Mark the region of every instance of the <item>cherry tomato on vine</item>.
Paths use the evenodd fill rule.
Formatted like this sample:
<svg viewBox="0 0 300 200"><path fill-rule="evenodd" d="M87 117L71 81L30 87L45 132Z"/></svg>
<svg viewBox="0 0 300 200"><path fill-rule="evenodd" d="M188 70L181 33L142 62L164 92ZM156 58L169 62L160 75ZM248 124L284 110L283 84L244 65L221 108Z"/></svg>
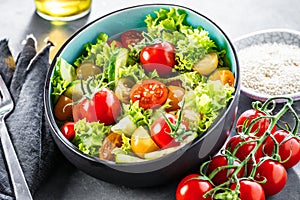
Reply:
<svg viewBox="0 0 300 200"><path fill-rule="evenodd" d="M213 157L208 165L207 171L207 175L210 176L212 172L218 168L219 167L224 167L229 165L234 167L230 168L222 169L213 176L212 181L215 185L219 185L227 181L232 175L235 171L237 166L241 165L240 164L240 162L232 158L222 155L218 155L214 157ZM237 173L237 177L240 178L243 176L244 172L244 167Z"/></svg>
<svg viewBox="0 0 300 200"><path fill-rule="evenodd" d="M265 195L269 196L274 195L280 192L284 187L286 183L287 179L287 173L285 168L279 163L275 161L271 160L266 160L258 166L255 175L255 179L259 181L267 180L266 181L266 182L261 184L264 190L265 194Z"/></svg>
<svg viewBox="0 0 300 200"><path fill-rule="evenodd" d="M247 180L241 180L243 181L239 181L240 186L239 191L239 196L240 200L265 200L265 195L264 191L262 187L259 183L253 181ZM231 190L235 190L237 186L237 183L233 183L230 187Z"/></svg>
<svg viewBox="0 0 300 200"><path fill-rule="evenodd" d="M205 198L202 196L213 188L209 181L203 180L200 177L199 179L199 174L190 174L183 178L178 185L176 191L176 200L212 200L211 196L208 196Z"/></svg>
<svg viewBox="0 0 300 200"><path fill-rule="evenodd" d="M277 130L273 135L275 139L279 145L279 151L278 153L281 159L281 163L286 169L294 166L299 162L300 158L300 142L297 138L293 137L285 141L284 141L288 135L289 134L287 131L283 130ZM267 155L271 156L273 153L275 147L273 139L270 137L268 137L265 142L264 151Z"/></svg>
<svg viewBox="0 0 300 200"><path fill-rule="evenodd" d="M234 135L236 136L231 137L226 144L226 149L232 153L236 157L241 161L245 160L247 156L251 153L256 146L257 144L257 142L255 142L255 137L244 137L240 135ZM255 154L256 161L258 161L264 154L263 155L262 147L259 147L259 148ZM248 162L252 162L251 158Z"/></svg>
<svg viewBox="0 0 300 200"><path fill-rule="evenodd" d="M239 117L236 124L238 132L242 132L242 127L246 120L247 120L246 126L248 126L251 122L253 120L259 117L264 116L265 116L265 114L257 110L253 109L249 109L249 110L244 111ZM270 120L266 118L262 118L253 125L250 131L250 133L253 133L257 131L258 132L254 135L260 137L261 136L265 133L268 128L270 124ZM273 132L272 133L276 131L276 127L274 125L274 127L271 132Z"/></svg>
<svg viewBox="0 0 300 200"><path fill-rule="evenodd" d="M156 70L159 76L166 77L171 73L173 67L176 63L175 58L175 49L173 45L173 44L166 42L161 42L163 43L158 43L153 45L147 46L143 48L140 54L140 61L144 69L148 72L152 72Z"/></svg>
<svg viewBox="0 0 300 200"><path fill-rule="evenodd" d="M130 94L130 98L132 102L139 101L139 106L145 109L151 109L159 107L165 103L168 97L168 88L162 83L158 81L154 80L146 80L141 82L134 85L131 90Z"/></svg>
<svg viewBox="0 0 300 200"><path fill-rule="evenodd" d="M166 119L162 116L160 117L158 117L153 123L150 129L151 135L152 138L157 145L161 148L163 148L177 146L181 143L180 142L176 142L174 138L170 135L171 131L170 127L169 126L166 121ZM165 116L169 119L171 123L175 125L177 121L177 117L175 115L171 114L165 114ZM183 121L182 124L185 128L187 131L188 129L187 125L184 122Z"/></svg>
<svg viewBox="0 0 300 200"><path fill-rule="evenodd" d="M97 121L106 125L110 125L114 123L120 113L121 107L120 103L117 97L114 93L114 92L108 89L108 88L104 88L95 93L91 99L85 99L81 102L78 104L73 106L73 116L75 121L77 121L81 119L86 118L87 122L93 122Z"/></svg>
<svg viewBox="0 0 300 200"><path fill-rule="evenodd" d="M61 131L65 138L69 140L70 141L74 138L75 134L74 125L75 127L75 122L67 122L61 127Z"/></svg>
<svg viewBox="0 0 300 200"><path fill-rule="evenodd" d="M121 38L122 43L123 47L128 48L129 45L133 46L139 42L143 39L143 36L141 32L136 30L129 30L122 33Z"/></svg>

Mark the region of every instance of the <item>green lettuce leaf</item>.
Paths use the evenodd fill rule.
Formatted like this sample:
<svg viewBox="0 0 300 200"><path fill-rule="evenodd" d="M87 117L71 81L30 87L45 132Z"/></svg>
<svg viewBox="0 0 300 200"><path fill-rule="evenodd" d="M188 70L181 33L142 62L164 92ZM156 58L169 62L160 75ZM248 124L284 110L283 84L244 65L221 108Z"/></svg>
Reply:
<svg viewBox="0 0 300 200"><path fill-rule="evenodd" d="M216 46L213 40L210 39L208 32L201 27L193 27L187 24L186 19L186 14L183 10L172 8L170 10L164 9L154 12L156 16L148 15L146 17L145 23L147 24L148 34L154 39L161 38L162 41L166 41L172 43L176 48L176 58L177 64L174 68L182 73L192 71L194 64L203 58L207 53L212 52L216 52Z"/></svg>
<svg viewBox="0 0 300 200"><path fill-rule="evenodd" d="M139 106L139 102L137 101L133 103L131 103L128 105L123 105L123 111L125 116L128 115L133 123L137 125L137 127L142 126L150 126L151 122L152 123L151 119L152 111L153 110L149 109L146 110L140 107Z"/></svg>
<svg viewBox="0 0 300 200"><path fill-rule="evenodd" d="M84 119L77 121L74 128L75 130L75 136L73 140L72 141L79 149L80 150L86 154L93 156L98 156L99 154L99 149L101 146L105 137L107 136L110 131L110 126L105 126L104 124L97 122L86 122L86 119Z"/></svg>
<svg viewBox="0 0 300 200"><path fill-rule="evenodd" d="M76 76L74 67L62 58L60 57L58 58L57 58L54 69L53 75L51 78L51 82L53 91L52 92L53 102L55 103L58 99L60 95L64 92L72 81L74 81Z"/></svg>
<svg viewBox="0 0 300 200"><path fill-rule="evenodd" d="M220 111L225 108L228 102L232 97L233 91L234 93L234 88L228 85L224 85L219 81L214 81L208 80L208 82L204 83L201 82L194 90L195 91L190 91L186 93L186 106L193 109L200 114L200 118L198 122L198 131L201 133L205 132L219 115Z"/></svg>

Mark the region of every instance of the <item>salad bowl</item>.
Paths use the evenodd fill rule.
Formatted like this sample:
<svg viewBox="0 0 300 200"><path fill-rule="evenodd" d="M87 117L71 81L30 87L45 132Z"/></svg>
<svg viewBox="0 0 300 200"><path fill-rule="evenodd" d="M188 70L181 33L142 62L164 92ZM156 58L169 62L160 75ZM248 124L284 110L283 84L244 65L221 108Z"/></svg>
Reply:
<svg viewBox="0 0 300 200"><path fill-rule="evenodd" d="M219 26L205 16L189 8L177 5L163 4L147 4L122 9L101 17L83 27L68 39L57 53L49 69L46 81L44 96L44 100L46 108L46 115L52 130L53 137L58 147L64 155L74 166L88 174L99 179L112 183L132 187L147 187L164 184L182 177L187 173L197 169L202 162L206 161L222 147L229 135L235 119L238 103L240 89L239 70L238 60L233 46L229 39ZM85 51L94 47L90 44L99 44L99 38L103 37L98 34L103 32L109 36L113 36L131 30L145 30L146 25L145 22L146 16L154 15L163 10L170 12L178 10L187 17L181 23L186 23L190 25L185 27L201 27L209 36L213 42L213 46L220 51L223 56L223 61L220 63L226 65L227 69L234 75L234 80L231 85L225 84L225 88L230 88L230 96L211 124L200 134L196 136L192 134L182 136L184 145L177 145L179 139L170 147L158 142L156 144L159 151L152 150L151 152L136 153L133 147L129 150L135 152L135 156L125 154L116 152L115 149L120 150L120 148L114 148L115 159L104 159L106 154L99 157L91 156L91 149L87 149L83 141L83 137L79 138L79 143L76 131L75 138L71 139L62 134L62 120L57 120L55 113L57 99L53 95L57 89L55 80L57 73L58 63L74 63L82 58L87 59L86 54L91 55ZM82 110L75 114L75 107L83 102L77 103L71 103L73 106L73 116L75 123L75 130L83 130L76 122L84 120L85 125L90 123L88 117L82 119ZM124 106L115 103L111 105L116 110L112 112L121 115L124 111ZM106 116L103 120L103 124L107 123L113 127L117 122L109 122L105 106L101 108L105 111L101 114ZM165 79L165 71L153 70L159 80ZM152 111L157 109L157 105L154 107L143 107L143 109ZM193 132L184 125L184 133L188 133ZM181 114L182 109L178 110L178 122L181 118ZM75 73L72 66L68 65L69 72ZM117 48L117 41L113 41L110 45ZM148 70L140 76L150 76ZM183 104L189 104L188 100L179 104L183 109ZM162 115L164 120L170 122L167 119L168 114ZM132 49L132 45L121 49ZM110 78L111 73L116 73L114 70L107 74ZM82 76L80 81L76 81L82 84ZM99 151L96 147L96 152L101 151L101 146ZM208 93L213 92L208 89ZM145 33L144 37L149 36ZM209 76L205 76L207 80ZM210 110L209 106L206 110ZM169 128L172 126L168 124ZM132 102L132 96L130 96Z"/></svg>

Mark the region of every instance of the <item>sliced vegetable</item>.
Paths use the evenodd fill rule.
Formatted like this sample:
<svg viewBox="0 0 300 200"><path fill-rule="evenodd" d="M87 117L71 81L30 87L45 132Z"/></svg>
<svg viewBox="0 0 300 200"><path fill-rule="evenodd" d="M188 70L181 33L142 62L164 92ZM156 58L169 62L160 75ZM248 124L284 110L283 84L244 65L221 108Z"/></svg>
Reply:
<svg viewBox="0 0 300 200"><path fill-rule="evenodd" d="M148 131L144 127L140 126L134 132L131 137L131 148L133 152L137 155L142 158L144 157L144 154L158 150L159 148L156 144L152 139Z"/></svg>
<svg viewBox="0 0 300 200"><path fill-rule="evenodd" d="M200 74L206 76L210 74L217 68L218 64L218 55L215 53L208 53L200 60L194 65L194 70L198 72Z"/></svg>
<svg viewBox="0 0 300 200"><path fill-rule="evenodd" d="M168 112L175 111L180 109L179 103L182 101L185 93L185 90L181 87L170 85L172 86L168 86L168 91L169 89L168 96L169 106L165 109L167 113Z"/></svg>
<svg viewBox="0 0 300 200"><path fill-rule="evenodd" d="M230 70L226 69L218 68L220 69L216 69L209 77L209 80L214 80L212 81L219 80L220 80L224 85L227 84L230 86L234 86L235 79L233 74Z"/></svg>
<svg viewBox="0 0 300 200"><path fill-rule="evenodd" d="M81 64L76 70L77 78L81 80L87 80L90 76L94 76L94 75L102 73L102 69L94 64L95 63L89 62L83 62L85 63L81 63Z"/></svg>
<svg viewBox="0 0 300 200"><path fill-rule="evenodd" d="M123 134L124 134L128 137L130 137L137 128L136 124L132 121L130 116L128 115L121 119L121 120L111 127L111 130L116 133Z"/></svg>
<svg viewBox="0 0 300 200"><path fill-rule="evenodd" d="M118 97L120 101L126 104L129 104L130 102L130 93L131 89L135 83L131 78L126 77L124 78L119 79L115 88L115 93L117 97Z"/></svg>
<svg viewBox="0 0 300 200"><path fill-rule="evenodd" d="M139 83L135 84L131 90L130 98L132 102L139 101L139 106L145 109L154 109L159 107L165 103L167 99L168 95L168 90L166 86L162 83L158 81L154 80L146 80Z"/></svg>
<svg viewBox="0 0 300 200"><path fill-rule="evenodd" d="M115 160L115 156L112 152L113 149L117 147L121 147L122 145L122 137L120 134L112 132L113 133L108 134L105 138L102 145L101 146L99 150L99 156L101 159L113 161Z"/></svg>
<svg viewBox="0 0 300 200"><path fill-rule="evenodd" d="M145 160L141 158L135 156L124 154L116 154L115 161L117 163L131 163L144 162Z"/></svg>

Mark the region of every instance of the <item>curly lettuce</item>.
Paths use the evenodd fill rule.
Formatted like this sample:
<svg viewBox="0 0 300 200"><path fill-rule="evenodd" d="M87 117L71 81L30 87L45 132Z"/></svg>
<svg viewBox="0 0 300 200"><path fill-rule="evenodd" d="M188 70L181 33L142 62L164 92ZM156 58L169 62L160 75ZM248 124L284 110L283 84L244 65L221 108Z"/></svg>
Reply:
<svg viewBox="0 0 300 200"><path fill-rule="evenodd" d="M201 27L193 27L187 24L186 19L186 14L183 10L172 8L170 10L164 9L154 12L156 16L147 15L145 22L147 25L148 30L148 34L153 38L161 38L162 41L168 41L176 46L176 58L177 64L174 68L178 71L183 73L187 72L192 71L194 64L203 58L207 53L212 52L216 52L216 45L213 40L209 37L209 33Z"/></svg>
<svg viewBox="0 0 300 200"><path fill-rule="evenodd" d="M56 102L61 94L66 91L67 87L69 86L72 81L74 81L76 76L74 67L65 60L64 59L59 57L55 63L54 72L53 76L51 78L51 82L53 90L52 93L53 98L53 102Z"/></svg>
<svg viewBox="0 0 300 200"><path fill-rule="evenodd" d="M198 131L201 133L205 132L219 115L220 111L225 108L228 102L232 97L233 91L234 93L234 88L228 85L229 84L224 85L219 81L213 81L209 80L205 83L201 83L192 91L187 92L185 98L186 103L186 107L194 109L196 112L200 113L200 117L198 121Z"/></svg>
<svg viewBox="0 0 300 200"><path fill-rule="evenodd" d="M137 101L133 103L128 104L130 105L125 105L123 106L124 114L129 116L131 121L139 127L140 126L150 126L151 122L152 123L151 119L152 111L151 109L144 109L140 107L139 106L139 102Z"/></svg>
<svg viewBox="0 0 300 200"><path fill-rule="evenodd" d="M86 154L93 156L98 156L99 152L99 149L102 145L104 138L109 134L110 130L110 126L105 126L104 124L97 122L87 122L86 119L84 119L77 121L74 128L75 130L75 136L72 142L77 146L78 146L79 150L80 150Z"/></svg>

